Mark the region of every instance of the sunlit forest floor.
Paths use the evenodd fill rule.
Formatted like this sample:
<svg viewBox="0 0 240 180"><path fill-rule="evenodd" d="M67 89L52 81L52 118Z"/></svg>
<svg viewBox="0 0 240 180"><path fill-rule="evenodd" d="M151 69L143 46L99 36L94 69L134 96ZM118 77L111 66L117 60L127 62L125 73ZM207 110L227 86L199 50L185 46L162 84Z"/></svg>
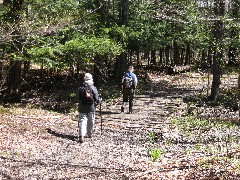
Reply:
<svg viewBox="0 0 240 180"><path fill-rule="evenodd" d="M237 75L224 75L222 79L221 98L214 102L209 102L207 97L210 93L211 76L209 80L207 74L190 72L178 74L173 76L160 74L153 72L138 73L140 83L136 92L136 98L134 103L133 114L120 113L121 101L120 91L114 86L102 90L104 100L102 104L102 129L101 129L99 105L96 112L96 126L92 139L86 138L83 144L77 143L78 125L75 115L74 107L67 107L67 102L58 97L63 102L56 101L56 84L54 91L48 90L48 94L43 93L41 99L43 106L39 104L40 100L35 97L24 100L29 103L23 107L22 105L5 107L1 107L0 122L0 164L0 179L7 179L240 179L240 148L239 144L240 136L240 129L238 124L239 113L235 106L236 94L234 90L237 86ZM33 88L31 94L37 93ZM54 108L63 110L57 112ZM63 92L63 87L58 89ZM54 106L49 102L54 101ZM52 106L52 110L46 109ZM71 86L70 90L76 88Z"/></svg>

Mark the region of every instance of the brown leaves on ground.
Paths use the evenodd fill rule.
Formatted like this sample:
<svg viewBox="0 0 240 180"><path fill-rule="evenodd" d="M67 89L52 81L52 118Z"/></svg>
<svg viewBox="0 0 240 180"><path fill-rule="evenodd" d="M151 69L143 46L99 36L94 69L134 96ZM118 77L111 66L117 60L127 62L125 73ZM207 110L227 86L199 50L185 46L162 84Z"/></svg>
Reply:
<svg viewBox="0 0 240 180"><path fill-rule="evenodd" d="M78 129L77 124L72 115L56 113L41 109L23 108L12 108L0 115L0 175L1 179L126 179L239 179L239 159L240 155L238 142L240 138L239 127L234 125L218 126L218 123L213 122L212 126L202 126L200 121L184 120L188 109L187 102L183 101L185 96L192 95L192 91L185 91L191 89L195 89L197 93L207 86L207 78L196 74L185 73L175 76L165 76L153 74L149 74L149 80L146 85L140 80L140 85L145 90L137 94L133 114L120 113L121 101L111 103L107 101L103 102L102 108L103 129L101 133L99 109L96 113L96 127L92 139L86 138L82 145L77 142ZM202 117L207 113L223 114L226 119L230 110L220 107L199 106L196 111ZM149 154L150 149L161 149L160 155L153 161ZM226 133L230 134L232 139L226 139ZM231 117L235 117L237 113L232 112ZM235 86L232 82L229 86ZM161 137L156 136L161 133Z"/></svg>

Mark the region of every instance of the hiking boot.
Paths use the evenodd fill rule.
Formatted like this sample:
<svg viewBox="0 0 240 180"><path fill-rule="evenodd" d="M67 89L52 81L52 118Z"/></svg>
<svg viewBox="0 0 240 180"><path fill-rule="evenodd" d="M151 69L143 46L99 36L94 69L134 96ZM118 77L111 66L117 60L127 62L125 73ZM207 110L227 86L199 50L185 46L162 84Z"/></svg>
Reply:
<svg viewBox="0 0 240 180"><path fill-rule="evenodd" d="M130 114L133 113L133 109L132 111L133 106L133 102L129 102L129 112Z"/></svg>
<svg viewBox="0 0 240 180"><path fill-rule="evenodd" d="M132 108L130 106L129 110L129 114L132 114L133 112Z"/></svg>
<svg viewBox="0 0 240 180"><path fill-rule="evenodd" d="M78 141L79 143L83 143L84 141L84 137L82 136L80 136Z"/></svg>
<svg viewBox="0 0 240 180"><path fill-rule="evenodd" d="M124 107L121 107L121 112L124 112Z"/></svg>

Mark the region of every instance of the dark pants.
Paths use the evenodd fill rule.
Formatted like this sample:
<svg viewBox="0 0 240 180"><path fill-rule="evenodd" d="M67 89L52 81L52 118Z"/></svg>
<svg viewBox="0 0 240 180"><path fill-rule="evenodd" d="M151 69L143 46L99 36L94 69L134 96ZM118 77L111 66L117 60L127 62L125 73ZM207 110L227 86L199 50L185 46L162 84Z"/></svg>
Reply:
<svg viewBox="0 0 240 180"><path fill-rule="evenodd" d="M133 103L135 92L135 90L131 88L129 89L124 89L123 92L123 103L122 107L124 107L127 102L129 102L129 111L131 112L132 111Z"/></svg>

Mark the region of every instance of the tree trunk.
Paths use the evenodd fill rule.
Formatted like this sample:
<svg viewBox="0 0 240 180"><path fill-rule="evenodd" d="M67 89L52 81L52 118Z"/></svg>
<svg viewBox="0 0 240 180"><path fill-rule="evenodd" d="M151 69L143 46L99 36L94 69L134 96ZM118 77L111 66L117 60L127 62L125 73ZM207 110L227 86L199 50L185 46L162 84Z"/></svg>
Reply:
<svg viewBox="0 0 240 180"><path fill-rule="evenodd" d="M159 63L157 63L161 66L163 66L163 49L160 49L159 52Z"/></svg>
<svg viewBox="0 0 240 180"><path fill-rule="evenodd" d="M99 20L103 24L106 26L109 22L107 21L109 21L108 16L108 9L109 5L108 2L101 0L96 0L95 3L98 9L97 8L97 13L100 15Z"/></svg>
<svg viewBox="0 0 240 180"><path fill-rule="evenodd" d="M121 2L119 14L120 17L119 18L120 22L119 23L120 25L124 25L127 26L128 24L128 14L129 4L129 0L121 0Z"/></svg>
<svg viewBox="0 0 240 180"><path fill-rule="evenodd" d="M173 46L173 64L171 65L178 65L179 64L178 55L178 47L176 41L174 41Z"/></svg>
<svg viewBox="0 0 240 180"><path fill-rule="evenodd" d="M81 62L77 61L76 66L76 72L77 78L80 72L80 63Z"/></svg>
<svg viewBox="0 0 240 180"><path fill-rule="evenodd" d="M150 66L150 60L149 51L145 51L144 54L144 59L148 61L147 62L148 66Z"/></svg>
<svg viewBox="0 0 240 180"><path fill-rule="evenodd" d="M26 76L29 71L30 67L30 61L24 61L23 75L23 77L27 77Z"/></svg>
<svg viewBox="0 0 240 180"><path fill-rule="evenodd" d="M2 53L0 55L0 83L3 77L3 61L2 61L4 56L5 50L5 46L6 46L4 43Z"/></svg>
<svg viewBox="0 0 240 180"><path fill-rule="evenodd" d="M156 65L157 64L156 57L156 51L151 51L151 63L152 65Z"/></svg>
<svg viewBox="0 0 240 180"><path fill-rule="evenodd" d="M128 53L124 52L122 53L121 53L117 59L116 64L115 73L116 71L116 76L117 80L119 80L120 83L123 74L126 69L127 71L127 62L126 64L127 60L127 54Z"/></svg>
<svg viewBox="0 0 240 180"><path fill-rule="evenodd" d="M21 84L21 62L19 61L10 60L10 67L8 75L8 80L7 85L8 85L6 93L7 95L7 100L13 102L17 102L21 101L21 94L20 90ZM12 3L11 7L12 13L12 19L16 20L14 21L15 23L18 22L20 16L19 16L21 13L24 0L14 0L12 1L4 0L4 4L10 4ZM13 46L12 47L12 52L17 51L17 49L22 49L21 46L21 40L13 39L13 43L19 48L16 48ZM14 31L14 34L18 35L19 33L18 31Z"/></svg>
<svg viewBox="0 0 240 180"><path fill-rule="evenodd" d="M228 57L229 59L228 64L231 65L235 64L236 65L238 64L237 59L237 49L234 44L231 44L229 48ZM239 19L239 17L240 1L238 0L233 0L232 5L231 13L233 18ZM236 29L232 29L230 32L230 38L233 39L238 38L239 33Z"/></svg>
<svg viewBox="0 0 240 180"><path fill-rule="evenodd" d="M212 63L213 57L212 56L213 52L212 48L209 48L207 54L207 63L209 67L211 67L213 63L213 61Z"/></svg>
<svg viewBox="0 0 240 180"><path fill-rule="evenodd" d="M3 73L3 63L4 62L0 61L0 81L2 85Z"/></svg>
<svg viewBox="0 0 240 180"><path fill-rule="evenodd" d="M137 62L137 66L141 65L140 64L140 53L138 49L136 52L137 60L136 58Z"/></svg>
<svg viewBox="0 0 240 180"><path fill-rule="evenodd" d="M120 54L116 62L116 69L117 75L116 73L116 78L120 81L124 72L127 68L127 54L128 53L124 52ZM121 26L125 25L126 27L128 24L128 18L129 0L121 0L120 6L119 9L119 25Z"/></svg>
<svg viewBox="0 0 240 180"><path fill-rule="evenodd" d="M221 79L221 68L219 60L220 62L220 55L221 55L220 53L215 51L213 58L213 76L211 92L210 99L214 101L215 100L218 98L219 94L219 89L221 82L220 77Z"/></svg>
<svg viewBox="0 0 240 180"><path fill-rule="evenodd" d="M238 92L237 90L238 95L237 93L238 97L237 99L238 103L236 104L238 104L239 118L240 121L240 60L238 60Z"/></svg>
<svg viewBox="0 0 240 180"><path fill-rule="evenodd" d="M185 52L186 50L182 48L181 49L179 56L179 62L182 67L184 64L185 55L186 53Z"/></svg>
<svg viewBox="0 0 240 180"><path fill-rule="evenodd" d="M186 52L184 65L186 65L190 64L191 51L189 43L188 45L187 43Z"/></svg>
<svg viewBox="0 0 240 180"><path fill-rule="evenodd" d="M170 47L168 44L165 49L166 57L166 63L167 67L169 65L171 65L170 54Z"/></svg>
<svg viewBox="0 0 240 180"><path fill-rule="evenodd" d="M222 71L221 69L221 65L220 65L223 58L223 53L221 49L222 48L221 43L222 43L223 31L223 22L220 20L215 20L214 25L214 32L215 44L214 48L213 65L213 79L212 83L210 99L212 100L216 100L219 96L219 87L220 89L221 79L220 81ZM225 5L224 0L215 0L214 3L214 10L216 17L223 16L224 14L224 9Z"/></svg>
<svg viewBox="0 0 240 180"><path fill-rule="evenodd" d="M108 56L106 55L103 56L97 55L94 58L94 77L94 81L95 85L99 87L101 86L103 82L107 72L106 73L106 68L108 63L107 62ZM95 4L97 8L97 12L99 16L99 20L105 27L108 26L109 22L108 14L109 2L102 0L95 0Z"/></svg>
<svg viewBox="0 0 240 180"><path fill-rule="evenodd" d="M237 99L237 103L235 103L239 106L237 108L239 112L239 121L240 119L240 61L239 57L240 59L239 53L236 49L236 48L231 46L232 50L232 56L229 60L237 63L238 65L238 89L237 94L238 98ZM232 10L232 14L233 18L235 18L239 20L240 10L240 1L238 0L234 0L232 5L233 9ZM235 30L234 30L231 35L237 37L239 37L239 32L238 32Z"/></svg>
<svg viewBox="0 0 240 180"><path fill-rule="evenodd" d="M8 77L8 81L7 83L8 87L7 92L7 96L6 100L10 102L20 102L21 100L21 90L20 92L21 84L21 62L19 61L11 61L10 63L10 67Z"/></svg>

